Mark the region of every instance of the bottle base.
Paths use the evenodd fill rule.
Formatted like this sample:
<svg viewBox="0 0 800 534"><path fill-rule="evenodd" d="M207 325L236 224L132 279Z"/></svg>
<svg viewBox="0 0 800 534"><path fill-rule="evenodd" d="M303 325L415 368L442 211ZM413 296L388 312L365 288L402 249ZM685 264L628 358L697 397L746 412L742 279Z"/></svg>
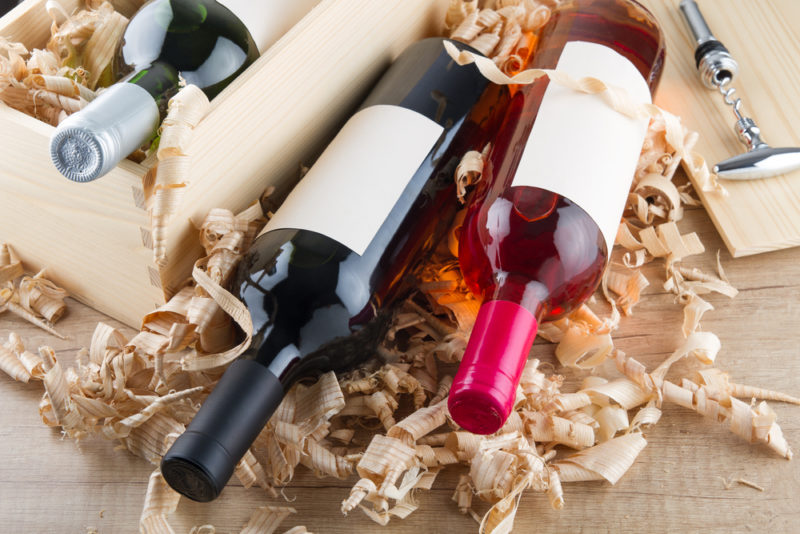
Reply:
<svg viewBox="0 0 800 534"><path fill-rule="evenodd" d="M161 468L162 474L169 485L176 491L192 500L199 502L209 502L217 498L219 494L216 490L214 482L209 475L199 466L185 459L179 458L171 458L161 463Z"/></svg>
<svg viewBox="0 0 800 534"><path fill-rule="evenodd" d="M448 409L453 420L464 429L475 434L487 435L496 433L503 425L507 417L501 406L496 406L493 398L479 393L464 392L456 395L451 394L448 400Z"/></svg>
<svg viewBox="0 0 800 534"><path fill-rule="evenodd" d="M195 501L208 502L217 498L233 473L236 462L225 448L215 439L209 435L189 429L181 435L163 457L160 466L161 471L167 483L177 492Z"/></svg>
<svg viewBox="0 0 800 534"><path fill-rule="evenodd" d="M88 182L98 178L103 167L103 148L98 140L90 133L81 128L67 128L57 132L51 140L51 158L58 171L67 178L76 182Z"/></svg>

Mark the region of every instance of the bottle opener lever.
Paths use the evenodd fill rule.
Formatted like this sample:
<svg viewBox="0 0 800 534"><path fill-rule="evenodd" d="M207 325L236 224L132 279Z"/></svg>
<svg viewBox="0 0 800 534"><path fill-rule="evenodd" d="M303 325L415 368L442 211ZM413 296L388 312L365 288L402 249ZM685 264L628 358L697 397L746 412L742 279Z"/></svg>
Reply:
<svg viewBox="0 0 800 534"><path fill-rule="evenodd" d="M720 178L742 180L764 178L787 173L800 167L800 148L772 148L762 139L760 129L752 118L744 116L741 111L742 102L740 98L733 98L736 89L729 86L738 71L738 64L721 42L714 37L698 7L694 0L681 0L680 9L696 44L695 54L696 66L702 82L707 88L718 91L723 95L725 103L732 107L737 120L734 127L740 139L747 148L747 152L722 161L714 166L714 171Z"/></svg>

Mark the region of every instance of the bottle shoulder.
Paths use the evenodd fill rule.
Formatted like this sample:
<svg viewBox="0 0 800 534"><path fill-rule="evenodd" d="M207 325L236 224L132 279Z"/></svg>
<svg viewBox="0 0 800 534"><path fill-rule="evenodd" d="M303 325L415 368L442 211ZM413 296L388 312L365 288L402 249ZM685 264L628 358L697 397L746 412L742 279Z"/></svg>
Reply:
<svg viewBox="0 0 800 534"><path fill-rule="evenodd" d="M213 96L258 57L258 49L245 24L229 10L215 1L155 0L146 4L131 18L118 46L115 64L115 74L118 79L144 71L158 64L168 65L182 76L186 81L200 87Z"/></svg>

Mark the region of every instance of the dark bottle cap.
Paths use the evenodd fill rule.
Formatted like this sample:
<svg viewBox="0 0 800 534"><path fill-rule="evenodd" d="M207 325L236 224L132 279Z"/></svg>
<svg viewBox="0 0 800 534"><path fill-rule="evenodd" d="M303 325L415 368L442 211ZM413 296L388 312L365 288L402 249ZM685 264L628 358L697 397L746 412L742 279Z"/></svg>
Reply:
<svg viewBox="0 0 800 534"><path fill-rule="evenodd" d="M211 501L219 495L233 473L236 466L252 444L280 403L284 394L283 387L277 377L264 366L252 360L237 360L227 369L186 430L175 442L162 459L161 470L165 479L172 488L190 499L201 502Z"/></svg>

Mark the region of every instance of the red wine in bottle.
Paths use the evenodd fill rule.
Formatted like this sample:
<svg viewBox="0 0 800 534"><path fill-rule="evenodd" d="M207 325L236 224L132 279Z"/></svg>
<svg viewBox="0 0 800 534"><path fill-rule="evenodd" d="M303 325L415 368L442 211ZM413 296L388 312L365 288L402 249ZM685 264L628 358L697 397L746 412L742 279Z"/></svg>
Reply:
<svg viewBox="0 0 800 534"><path fill-rule="evenodd" d="M483 181L467 211L460 235L459 262L469 288L484 299L447 403L452 417L464 429L484 435L498 431L512 410L519 378L541 321L557 319L577 308L594 293L599 283L613 243L646 132L647 119L631 119L611 109L599 96L585 94L550 83L545 77L516 92L484 168ZM653 16L637 3L629 0L574 0L555 10L541 33L530 67L563 70L576 79L591 76L624 89L638 101L649 102L659 79L664 57L663 37Z"/></svg>
<svg viewBox="0 0 800 534"><path fill-rule="evenodd" d="M85 108L69 117L58 126L51 139L51 157L57 169L68 179L79 182L91 181L105 175L124 158L151 139L165 113L168 100L178 92L181 79L202 89L210 99L217 95L306 13L320 0L264 1L240 0L152 0L143 5L129 21L117 50L113 75L119 82L103 92Z"/></svg>
<svg viewBox="0 0 800 534"><path fill-rule="evenodd" d="M507 89L488 83L474 66L458 67L445 52L441 37L418 42L402 53L378 83L358 112L352 116L270 221L241 262L233 287L251 313L255 333L249 350L232 363L188 427L163 458L161 468L167 482L180 493L200 502L214 499L228 481L236 465L267 422L290 386L298 380L313 378L324 372L349 370L374 354L389 325L391 307L409 286L419 262L446 231L457 208L453 173L464 151L482 147L498 128L509 99Z"/></svg>

